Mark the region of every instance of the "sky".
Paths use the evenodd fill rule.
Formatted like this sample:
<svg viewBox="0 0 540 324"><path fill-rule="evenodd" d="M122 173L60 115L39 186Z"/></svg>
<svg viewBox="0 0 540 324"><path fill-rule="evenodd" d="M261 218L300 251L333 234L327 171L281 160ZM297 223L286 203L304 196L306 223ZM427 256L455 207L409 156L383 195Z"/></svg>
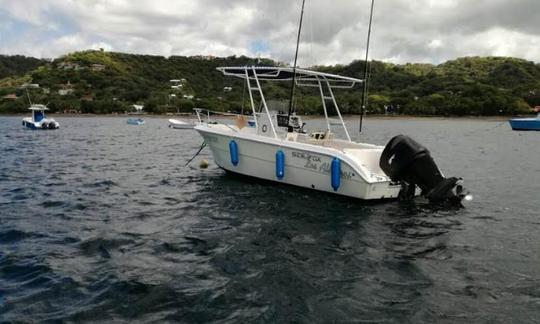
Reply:
<svg viewBox="0 0 540 324"><path fill-rule="evenodd" d="M108 51L168 56L175 55L210 55L219 56L242 55L254 57L267 57L288 63L293 61L302 0L37 0L0 0L0 54L12 55L17 54L42 58L54 58L73 51L102 48ZM437 64L462 56L511 56L540 62L540 0L375 0L370 55L370 59L398 63L428 63ZM345 64L364 57L371 0L306 0L298 64L302 66Z"/></svg>

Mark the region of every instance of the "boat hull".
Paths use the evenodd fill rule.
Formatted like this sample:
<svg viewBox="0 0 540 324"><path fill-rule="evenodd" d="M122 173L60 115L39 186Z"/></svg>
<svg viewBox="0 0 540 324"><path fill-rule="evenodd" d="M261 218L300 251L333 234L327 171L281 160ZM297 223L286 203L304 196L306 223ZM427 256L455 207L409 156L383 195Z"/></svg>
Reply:
<svg viewBox="0 0 540 324"><path fill-rule="evenodd" d="M32 121L32 118L24 118L22 122L22 126L28 129L37 130L51 130L60 128L60 124L54 120L50 120L46 119L40 122L36 122Z"/></svg>
<svg viewBox="0 0 540 324"><path fill-rule="evenodd" d="M540 119L534 118L524 118L522 119L513 119L509 120L510 125L513 130L527 130L540 131Z"/></svg>
<svg viewBox="0 0 540 324"><path fill-rule="evenodd" d="M169 127L171 127L175 129L192 129L196 126L193 124L192 124L176 120L170 119L169 120Z"/></svg>
<svg viewBox="0 0 540 324"><path fill-rule="evenodd" d="M193 129L194 127L194 125L188 125L190 124L184 125L170 124L170 128L171 127L175 129Z"/></svg>
<svg viewBox="0 0 540 324"><path fill-rule="evenodd" d="M144 120L140 119L128 119L127 122L128 125L143 125L145 123Z"/></svg>
<svg viewBox="0 0 540 324"><path fill-rule="evenodd" d="M333 154L321 151L306 145L284 141L277 141L273 143L260 139L236 136L215 132L207 128L198 126L194 127L202 136L212 152L216 164L227 171L261 179L273 181L366 200L379 199L397 198L401 187L388 181L368 182L360 176L358 170L347 162L347 158L340 153ZM340 160L339 184L337 188L332 180L333 167L332 162L335 158ZM282 175L277 171L276 160L278 151L283 152L284 162ZM231 141L234 141L238 156L234 159L231 152Z"/></svg>

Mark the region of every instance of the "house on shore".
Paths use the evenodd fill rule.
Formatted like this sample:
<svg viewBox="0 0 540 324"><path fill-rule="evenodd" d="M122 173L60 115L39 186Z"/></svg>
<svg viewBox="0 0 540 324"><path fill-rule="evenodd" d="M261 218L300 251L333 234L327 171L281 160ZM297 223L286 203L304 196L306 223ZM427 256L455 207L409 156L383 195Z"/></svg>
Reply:
<svg viewBox="0 0 540 324"><path fill-rule="evenodd" d="M12 94L8 94L2 97L2 99L7 101L9 100L13 101L18 99L17 95L14 93L10 93Z"/></svg>
<svg viewBox="0 0 540 324"><path fill-rule="evenodd" d="M91 102L95 99L94 98L93 94L86 94L81 97L81 101Z"/></svg>
<svg viewBox="0 0 540 324"><path fill-rule="evenodd" d="M61 61L57 66L58 69L63 70L81 70L82 68L83 67L76 63L68 61Z"/></svg>
<svg viewBox="0 0 540 324"><path fill-rule="evenodd" d="M95 72L104 71L106 67L106 66L102 64L91 64L90 67L91 71L97 71Z"/></svg>
<svg viewBox="0 0 540 324"><path fill-rule="evenodd" d="M73 93L74 91L72 86L70 82L69 81L65 84L61 85L61 89L58 90L58 94L62 96L69 95Z"/></svg>
<svg viewBox="0 0 540 324"><path fill-rule="evenodd" d="M176 90L183 88L183 85L186 81L186 79L182 79L184 78L180 79L171 79L170 81L171 85L171 89L178 89Z"/></svg>

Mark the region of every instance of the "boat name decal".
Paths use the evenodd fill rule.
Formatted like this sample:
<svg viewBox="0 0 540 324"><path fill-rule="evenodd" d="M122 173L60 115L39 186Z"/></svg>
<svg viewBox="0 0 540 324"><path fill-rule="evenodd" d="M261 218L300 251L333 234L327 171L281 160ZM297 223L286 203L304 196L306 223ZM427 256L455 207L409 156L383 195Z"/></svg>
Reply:
<svg viewBox="0 0 540 324"><path fill-rule="evenodd" d="M305 163L303 167L307 169L312 170L326 174L331 174L331 162L322 162L321 156L311 154L306 152L298 151L292 151L292 157L295 158L305 160ZM341 170L341 177L345 179L352 179L354 172Z"/></svg>
<svg viewBox="0 0 540 324"><path fill-rule="evenodd" d="M305 152L297 151L292 151L292 156L296 158L304 159L310 161L317 162L321 162L321 158L318 156L310 154Z"/></svg>
<svg viewBox="0 0 540 324"><path fill-rule="evenodd" d="M329 162L325 162L320 165L319 171L326 174L330 174L331 172L331 163ZM353 172L341 170L340 174L341 178L348 179L352 179L352 178L354 174Z"/></svg>
<svg viewBox="0 0 540 324"><path fill-rule="evenodd" d="M321 159L319 156L314 155L304 152L296 151L292 151L292 156L295 158L302 159L306 161L304 168L314 170L318 170Z"/></svg>

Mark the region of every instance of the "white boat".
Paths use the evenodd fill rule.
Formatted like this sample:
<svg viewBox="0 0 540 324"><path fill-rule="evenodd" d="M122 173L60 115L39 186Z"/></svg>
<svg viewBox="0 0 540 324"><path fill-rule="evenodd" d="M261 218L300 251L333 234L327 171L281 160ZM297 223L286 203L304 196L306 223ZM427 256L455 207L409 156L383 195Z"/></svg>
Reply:
<svg viewBox="0 0 540 324"><path fill-rule="evenodd" d="M32 116L23 118L22 125L27 128L32 129L57 129L61 126L58 122L51 118L47 118L45 115L45 111L50 109L44 105L40 104L32 104L29 108L32 112Z"/></svg>
<svg viewBox="0 0 540 324"><path fill-rule="evenodd" d="M246 116L238 115L234 123L226 118L213 119L210 111L197 108L198 123L195 127L211 150L216 164L224 170L244 175L366 200L394 198L405 195L412 197L419 192L417 185L430 200L455 197L455 188L459 185L457 178L444 178L424 147L406 137L395 137L386 147L352 141L334 95L335 89L350 89L363 80L302 69L283 67L245 67L221 67L217 69L226 75L244 79L249 90L254 127L248 127ZM269 109L261 86L262 81L286 81L294 78L297 86L318 88L325 117L325 129L308 131L298 115L273 112ZM338 118L340 131L336 132L329 119L330 107ZM261 103L259 111L255 102L256 95ZM430 175L417 174L417 168Z"/></svg>
<svg viewBox="0 0 540 324"><path fill-rule="evenodd" d="M169 127L171 127L175 129L192 129L195 127L195 123L182 121L183 120L173 119L169 119Z"/></svg>

